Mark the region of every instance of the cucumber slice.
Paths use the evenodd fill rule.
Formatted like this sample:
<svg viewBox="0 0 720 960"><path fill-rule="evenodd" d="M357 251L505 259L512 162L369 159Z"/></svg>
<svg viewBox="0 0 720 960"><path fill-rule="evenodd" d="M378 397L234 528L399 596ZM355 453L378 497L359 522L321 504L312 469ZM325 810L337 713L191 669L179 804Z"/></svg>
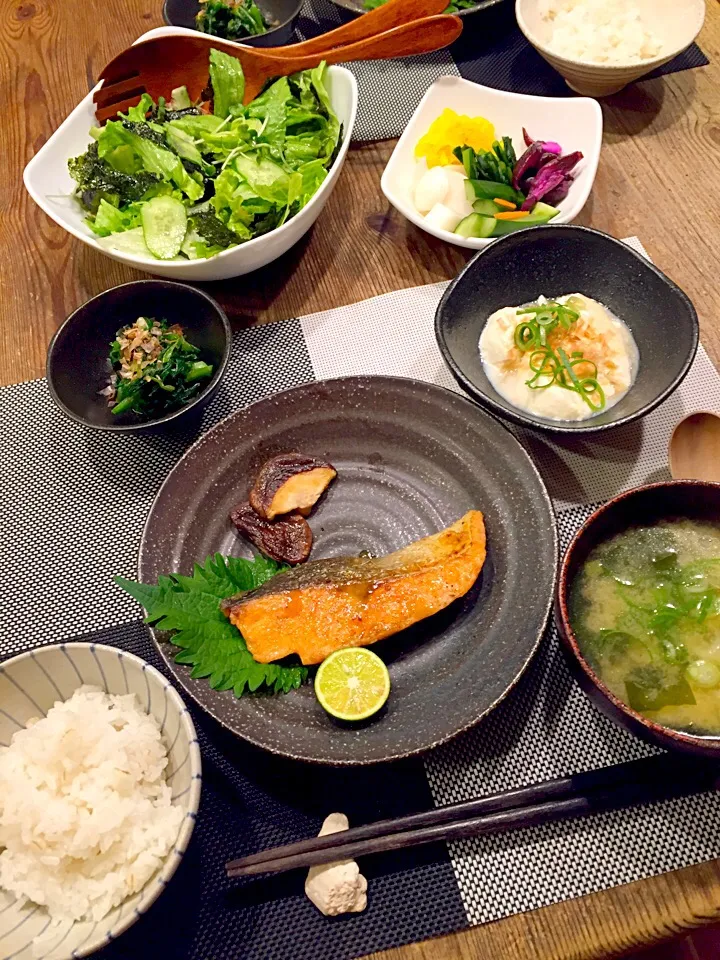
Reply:
<svg viewBox="0 0 720 960"><path fill-rule="evenodd" d="M541 201L535 205L533 210L530 214L530 216L537 216L543 218L543 222L547 222L554 217L560 212L559 209Z"/></svg>
<svg viewBox="0 0 720 960"><path fill-rule="evenodd" d="M135 256L150 257L152 256L145 242L142 227L137 227L130 230L115 233L105 237L100 237L96 238L99 246L108 249L112 249Z"/></svg>
<svg viewBox="0 0 720 960"><path fill-rule="evenodd" d="M533 210L528 216L518 220L495 220L496 228L493 236L501 236L518 230L536 226L544 225L553 219L559 213L558 209L542 202L538 202Z"/></svg>
<svg viewBox="0 0 720 960"><path fill-rule="evenodd" d="M467 238L487 238L493 233L497 221L490 217L484 216L477 213L472 213L463 219L458 225L455 230L455 234Z"/></svg>
<svg viewBox="0 0 720 960"><path fill-rule="evenodd" d="M519 205L524 201L525 197L509 185L499 182L483 180L468 180L467 182L472 188L474 196L469 198L471 202L478 198L491 200L496 197L513 202Z"/></svg>
<svg viewBox="0 0 720 960"><path fill-rule="evenodd" d="M159 196L151 199L144 204L141 211L142 228L146 245L152 254L159 259L166 260L174 258L179 252L185 237L187 226L187 211L182 202L170 196Z"/></svg>
<svg viewBox="0 0 720 960"><path fill-rule="evenodd" d="M501 207L494 203L493 200L487 199L478 199L473 202L473 211L487 217L494 217L496 213L501 212Z"/></svg>

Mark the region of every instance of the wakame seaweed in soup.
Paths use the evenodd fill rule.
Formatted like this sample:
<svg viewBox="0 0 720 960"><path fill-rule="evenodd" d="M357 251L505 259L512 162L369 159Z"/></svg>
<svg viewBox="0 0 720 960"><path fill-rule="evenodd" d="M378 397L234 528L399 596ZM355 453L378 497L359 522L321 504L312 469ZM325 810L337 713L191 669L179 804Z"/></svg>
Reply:
<svg viewBox="0 0 720 960"><path fill-rule="evenodd" d="M570 590L570 619L582 653L614 694L633 709L666 726L702 734L720 734L720 525L687 519L664 520L653 525L632 527L592 549Z"/></svg>

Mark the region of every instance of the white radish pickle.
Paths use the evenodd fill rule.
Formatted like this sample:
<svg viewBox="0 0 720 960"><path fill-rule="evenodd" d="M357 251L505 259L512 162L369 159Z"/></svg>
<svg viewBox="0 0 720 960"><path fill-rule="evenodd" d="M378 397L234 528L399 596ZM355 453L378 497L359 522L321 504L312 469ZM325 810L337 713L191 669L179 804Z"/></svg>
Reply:
<svg viewBox="0 0 720 960"><path fill-rule="evenodd" d="M433 167L423 174L415 187L415 204L418 211L422 214L427 214L433 207L444 202L450 188L448 177L444 167Z"/></svg>
<svg viewBox="0 0 720 960"><path fill-rule="evenodd" d="M462 217L443 203L436 203L426 216L426 221L435 228L444 230L452 233L461 221Z"/></svg>

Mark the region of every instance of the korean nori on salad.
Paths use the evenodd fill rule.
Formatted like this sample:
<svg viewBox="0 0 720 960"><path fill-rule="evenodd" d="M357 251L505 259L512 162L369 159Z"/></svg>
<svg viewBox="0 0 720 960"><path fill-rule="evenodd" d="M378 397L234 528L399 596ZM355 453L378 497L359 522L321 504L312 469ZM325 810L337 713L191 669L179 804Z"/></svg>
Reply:
<svg viewBox="0 0 720 960"><path fill-rule="evenodd" d="M228 248L274 230L302 209L322 185L341 143L341 125L332 108L325 84L326 64L273 82L247 106L243 106L244 78L239 60L214 49L210 50L210 78L213 94L211 114L207 104L191 104L184 86L173 91L169 102L144 94L138 105L91 132L93 141L85 153L68 161L69 172L77 184L75 195L88 214L86 221L102 245L136 255L162 259L211 257Z"/></svg>
<svg viewBox="0 0 720 960"><path fill-rule="evenodd" d="M195 19L196 28L201 32L211 35L232 40L240 40L249 36L256 36L266 33L269 25L265 20L255 0L201 0L200 9Z"/></svg>
<svg viewBox="0 0 720 960"><path fill-rule="evenodd" d="M162 319L139 317L135 322L120 329L110 345L109 362L111 370L108 383L101 393L108 401L112 413L116 415L131 412L147 416L158 416L185 405L199 392L213 373L213 367L200 359L200 350L187 340L181 326Z"/></svg>

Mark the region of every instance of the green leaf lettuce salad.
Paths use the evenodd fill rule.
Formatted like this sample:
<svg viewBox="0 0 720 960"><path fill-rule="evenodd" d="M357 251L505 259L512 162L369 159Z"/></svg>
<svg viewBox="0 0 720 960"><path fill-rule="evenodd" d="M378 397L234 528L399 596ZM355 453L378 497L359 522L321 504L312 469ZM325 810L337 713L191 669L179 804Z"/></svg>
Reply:
<svg viewBox="0 0 720 960"><path fill-rule="evenodd" d="M103 245L133 254L161 259L212 257L223 250L274 230L302 210L322 184L339 148L342 131L325 86L326 64L275 81L247 106L243 106L244 78L239 60L214 49L210 51L210 78L213 94L213 113L204 112L203 105L192 105L184 87L172 92L172 99L155 102L145 93L139 104L101 128L91 129L93 141L85 153L68 161L69 172L77 184L75 195L87 214L86 221Z"/></svg>

